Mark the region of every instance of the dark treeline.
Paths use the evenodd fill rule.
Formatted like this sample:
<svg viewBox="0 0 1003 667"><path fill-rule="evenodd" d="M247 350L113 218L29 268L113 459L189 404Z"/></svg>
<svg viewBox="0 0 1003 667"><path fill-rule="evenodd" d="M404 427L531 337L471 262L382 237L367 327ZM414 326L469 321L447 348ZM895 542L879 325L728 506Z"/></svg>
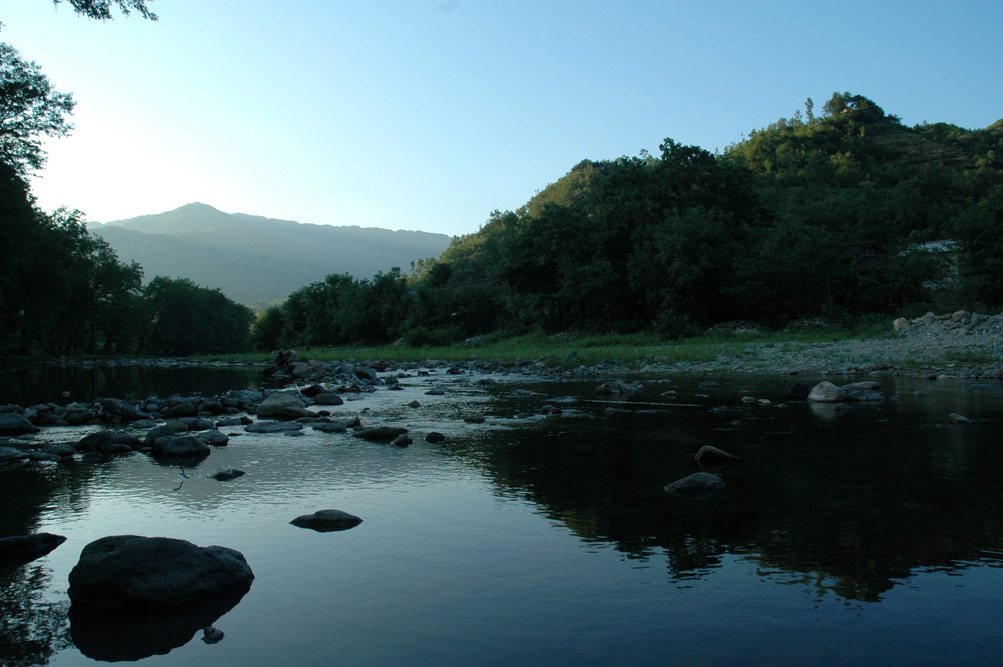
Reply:
<svg viewBox="0 0 1003 667"><path fill-rule="evenodd" d="M79 212L62 209L50 214L36 208L27 179L44 168L46 157L41 138L67 136L73 128L68 119L76 105L71 94L57 91L37 64L22 57L13 46L0 41L0 270L0 357L87 353L180 355L246 350L253 313L217 291L200 287L187 280L157 277L144 288L142 267L136 263L123 264L108 244L88 232ZM157 20L142 0L67 0L77 15L99 20L111 19L113 6L124 14L135 11L146 19Z"/></svg>
<svg viewBox="0 0 1003 667"><path fill-rule="evenodd" d="M336 275L298 290L283 303L261 312L252 332L253 343L262 350L284 346L390 342L401 339L413 344L439 344L494 331L617 331L656 330L670 336L688 334L715 323L746 318L777 327L802 318L834 319L928 307L933 301L984 308L1003 305L1003 123L974 131L943 123L909 128L866 97L836 92L817 116L811 99L794 117L777 121L717 155L666 139L658 156L646 154L609 161L583 161L516 211L496 212L478 232L455 240L441 258L419 262L406 277L397 268L364 281Z"/></svg>
<svg viewBox="0 0 1003 667"><path fill-rule="evenodd" d="M226 298L220 291L199 287L187 280L158 277L142 287L143 271L137 263L123 264L103 240L89 233L77 213L61 210L49 215L39 210L32 203L27 186L13 168L0 161L0 237L5 241L0 264L0 356L73 354L80 353L181 355L245 350L248 346L248 329L254 314L249 309Z"/></svg>

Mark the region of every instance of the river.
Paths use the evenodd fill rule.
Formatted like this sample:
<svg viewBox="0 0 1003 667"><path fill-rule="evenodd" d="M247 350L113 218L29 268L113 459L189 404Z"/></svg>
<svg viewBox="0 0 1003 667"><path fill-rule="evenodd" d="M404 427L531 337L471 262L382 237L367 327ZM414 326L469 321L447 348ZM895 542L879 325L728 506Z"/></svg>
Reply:
<svg viewBox="0 0 1003 667"><path fill-rule="evenodd" d="M0 536L45 531L68 536L50 555L0 576L0 663L74 665L141 657L147 665L507 664L987 664L1002 648L997 615L1003 599L1003 449L998 438L1003 420L1003 384L878 377L888 401L842 409L786 401L790 377L648 377L643 391L624 403L599 402L592 392L598 382L482 382L475 376L453 378L433 369L429 377L403 377L404 392L377 391L332 410L360 415L364 424L401 424L411 429L415 444L403 449L305 429L299 437L223 430L237 435L192 471L161 465L141 453L92 464L30 464L0 470ZM225 637L212 645L193 627L180 646L127 643L114 633L97 637L70 621L66 579L84 544L114 534L160 535L235 548L244 554L256 577L249 594L213 624ZM741 457L717 472L725 489L706 500L683 500L664 493L665 484L699 470L692 454L706 443ZM329 507L361 516L364 523L346 532L318 533L289 525L293 517ZM219 467L241 468L247 475L225 483L207 477ZM72 441L88 429L52 429L44 437ZM553 397L571 397L553 417L538 414ZM447 435L444 443L428 444L423 435L433 429ZM449 386L445 397L425 394L433 383ZM972 418L971 425L951 425L951 412ZM482 425L462 421L473 412L487 417ZM744 395L768 400L770 405L742 403ZM134 631L156 636L156 626Z"/></svg>

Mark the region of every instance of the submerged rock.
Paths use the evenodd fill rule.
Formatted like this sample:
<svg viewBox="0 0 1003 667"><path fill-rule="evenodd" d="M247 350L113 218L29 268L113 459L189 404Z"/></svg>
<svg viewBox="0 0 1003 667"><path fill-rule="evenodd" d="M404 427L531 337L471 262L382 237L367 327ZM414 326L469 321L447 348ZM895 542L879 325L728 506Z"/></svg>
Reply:
<svg viewBox="0 0 1003 667"><path fill-rule="evenodd" d="M738 460L738 457L713 446L705 445L700 448L696 453L694 458L699 463L718 463Z"/></svg>
<svg viewBox="0 0 1003 667"><path fill-rule="evenodd" d="M290 523L298 527L311 529L320 532L330 532L346 530L354 527L362 523L362 519L354 515L335 509L318 510L311 515L303 515L293 519Z"/></svg>
<svg viewBox="0 0 1003 667"><path fill-rule="evenodd" d="M713 496L726 486L724 481L716 475L704 472L697 472L671 483L663 488L668 493L676 497L694 500L701 500Z"/></svg>
<svg viewBox="0 0 1003 667"><path fill-rule="evenodd" d="M622 380L613 380L600 385L593 391L597 395L629 395L639 391L644 387L639 383L629 383Z"/></svg>
<svg viewBox="0 0 1003 667"><path fill-rule="evenodd" d="M38 534L8 537L0 539L0 572L18 567L23 564L33 561L49 553L65 541L67 537L48 533L38 533Z"/></svg>
<svg viewBox="0 0 1003 667"><path fill-rule="evenodd" d="M960 425L965 424L971 424L972 420L965 416L958 413L950 413L949 418L952 424L956 424Z"/></svg>
<svg viewBox="0 0 1003 667"><path fill-rule="evenodd" d="M221 481L228 481L244 475L246 473L241 470L230 468L220 468L211 476L215 479Z"/></svg>
<svg viewBox="0 0 1003 667"><path fill-rule="evenodd" d="M373 442L392 442L395 438L408 432L408 429L401 427L378 426L365 428L355 432L353 435L358 438Z"/></svg>

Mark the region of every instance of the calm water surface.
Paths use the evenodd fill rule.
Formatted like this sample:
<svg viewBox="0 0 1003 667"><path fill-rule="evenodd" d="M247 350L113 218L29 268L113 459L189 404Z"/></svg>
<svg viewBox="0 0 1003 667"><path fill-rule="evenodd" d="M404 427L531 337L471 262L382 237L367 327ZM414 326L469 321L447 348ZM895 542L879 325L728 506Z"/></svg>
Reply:
<svg viewBox="0 0 1003 667"><path fill-rule="evenodd" d="M111 534L163 535L239 549L257 575L249 594L214 624L226 637L210 646L193 627L191 642L142 660L148 665L509 664L848 664L986 664L1003 648L998 612L1003 604L1003 443L1003 386L881 378L888 401L844 411L784 402L789 378L718 378L722 387L699 389L700 378L673 378L672 384L650 384L627 405L591 402L595 382L523 385L544 395L519 400L514 385L457 384L453 397L424 396L428 381L448 381L443 377L404 379L408 391L380 393L334 410L362 413L364 422L407 424L416 440L407 450L367 443L342 435L241 435L212 453L179 488L179 471L138 454L93 465L38 465L0 472L0 535L45 531L67 535L67 542L47 556L0 578L0 661L5 665L94 663L74 643L91 647L94 637L74 636L66 599L67 576L87 542ZM664 494L663 485L698 470L691 455L707 443L742 457L718 472L728 487L707 501L683 501ZM353 530L322 534L288 525L293 517L322 508L340 508L365 519ZM557 418L514 418L540 408L546 395L585 398ZM203 477L223 465L246 469L247 475L225 484ZM488 414L487 424L472 427L460 419L474 410ZM447 433L447 442L430 446L422 437L432 429ZM769 407L741 404L743 393L774 401ZM974 419L968 426L949 426L951 411ZM49 438L75 440L81 431L52 432ZM105 659L116 657L114 642L103 647ZM676 406L660 394L677 388Z"/></svg>

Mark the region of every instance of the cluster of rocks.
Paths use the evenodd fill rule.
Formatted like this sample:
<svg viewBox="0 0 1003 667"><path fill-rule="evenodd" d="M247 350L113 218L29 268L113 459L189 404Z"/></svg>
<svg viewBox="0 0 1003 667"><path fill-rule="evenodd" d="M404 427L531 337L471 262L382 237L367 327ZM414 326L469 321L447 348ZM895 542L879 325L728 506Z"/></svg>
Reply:
<svg viewBox="0 0 1003 667"><path fill-rule="evenodd" d="M928 337L942 335L964 336L976 333L987 333L999 335L1003 335L1003 314L993 315L992 316L963 310L959 310L947 314L937 315L931 311L920 317L909 320L905 318L898 318L893 321L893 328L895 332L910 336L919 336Z"/></svg>

